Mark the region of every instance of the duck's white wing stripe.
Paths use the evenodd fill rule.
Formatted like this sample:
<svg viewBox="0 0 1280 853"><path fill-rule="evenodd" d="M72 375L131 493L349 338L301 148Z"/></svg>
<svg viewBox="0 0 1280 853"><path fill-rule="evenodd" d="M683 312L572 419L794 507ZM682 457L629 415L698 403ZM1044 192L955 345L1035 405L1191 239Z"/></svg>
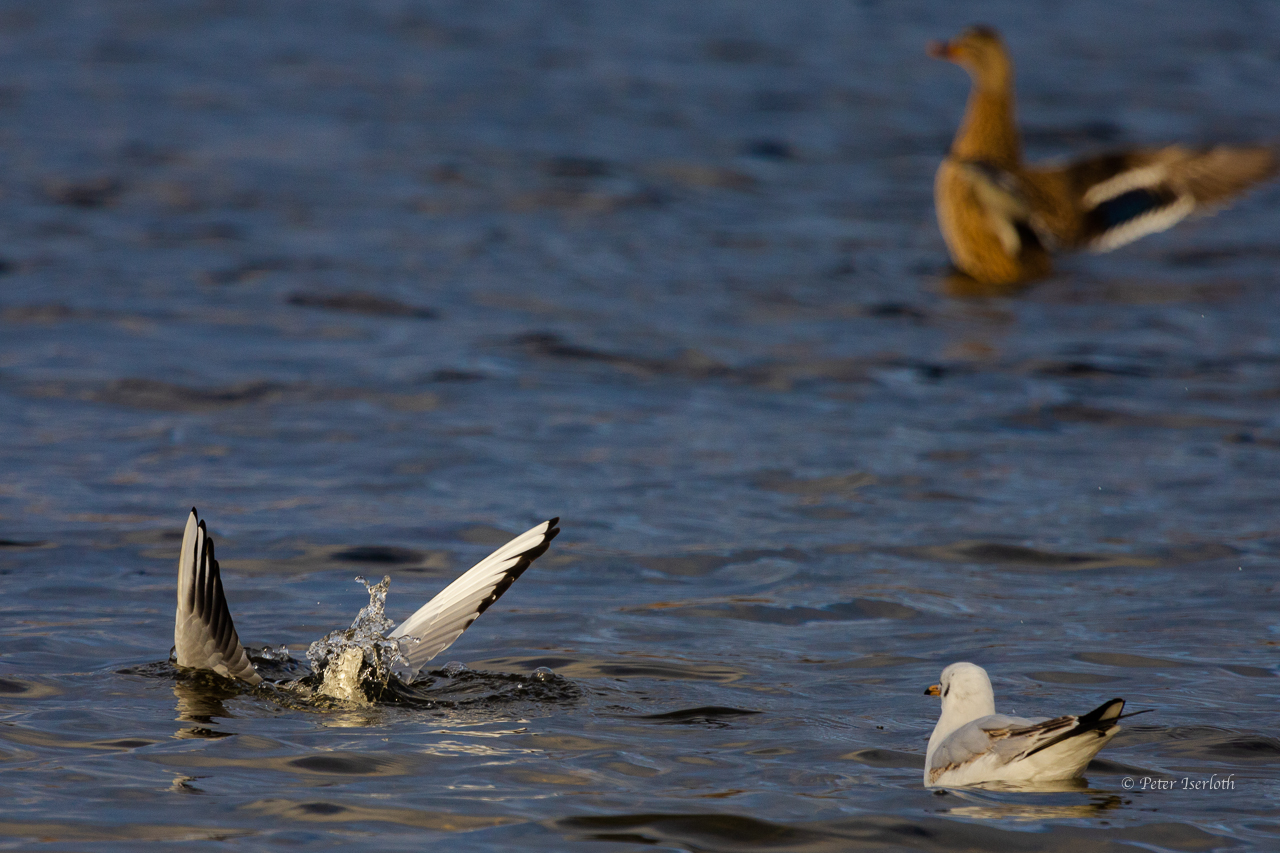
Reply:
<svg viewBox="0 0 1280 853"><path fill-rule="evenodd" d="M238 678L255 685L262 681L241 645L227 605L211 538L193 508L185 529L179 563L174 641L178 666L210 670L226 677Z"/></svg>
<svg viewBox="0 0 1280 853"><path fill-rule="evenodd" d="M548 548L551 540L559 533L557 517L535 527L504 545L458 578L391 632L389 637L408 639L406 656L415 671L449 646Z"/></svg>
<svg viewBox="0 0 1280 853"><path fill-rule="evenodd" d="M1170 203L1157 207L1123 222L1101 233L1089 245L1089 250L1098 253L1108 252L1148 235L1167 230L1196 211L1196 201L1188 195L1182 195Z"/></svg>

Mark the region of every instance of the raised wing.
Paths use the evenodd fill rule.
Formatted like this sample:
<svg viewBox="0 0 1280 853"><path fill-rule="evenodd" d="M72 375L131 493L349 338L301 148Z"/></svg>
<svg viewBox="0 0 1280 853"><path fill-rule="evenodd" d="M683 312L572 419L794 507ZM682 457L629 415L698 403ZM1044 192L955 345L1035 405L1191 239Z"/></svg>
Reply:
<svg viewBox="0 0 1280 853"><path fill-rule="evenodd" d="M225 677L241 679L254 686L262 682L240 642L229 611L220 577L219 565L214 556L214 543L193 507L185 529L179 563L174 639L177 665L184 667L213 671Z"/></svg>
<svg viewBox="0 0 1280 853"><path fill-rule="evenodd" d="M458 578L391 632L389 637L406 639L406 657L415 672L435 656L446 649L492 604L505 592L536 559L546 552L552 539L559 533L557 517L535 527L504 545Z"/></svg>
<svg viewBox="0 0 1280 853"><path fill-rule="evenodd" d="M1056 242L1067 247L1086 247L1093 251L1109 251L1147 235L1167 229L1188 216L1212 213L1252 186L1276 174L1280 164L1276 151L1266 146L1220 146L1198 149L1175 146L1113 153L1081 160L1062 166L1026 170L1025 178L1032 191L1052 198L1052 203L1035 205L1043 214L1036 227L1052 234Z"/></svg>

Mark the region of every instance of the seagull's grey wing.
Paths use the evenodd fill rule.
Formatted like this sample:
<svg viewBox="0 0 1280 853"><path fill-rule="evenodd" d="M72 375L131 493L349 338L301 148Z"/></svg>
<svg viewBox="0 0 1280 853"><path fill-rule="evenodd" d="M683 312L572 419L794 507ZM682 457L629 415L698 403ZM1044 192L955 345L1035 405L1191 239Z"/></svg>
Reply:
<svg viewBox="0 0 1280 853"><path fill-rule="evenodd" d="M955 769L988 755L1000 766L1024 759L1074 738L1105 735L1116 727L1125 703L1117 697L1083 716L1067 715L1054 718L1027 719L996 714L987 716L966 724L951 735L935 751L929 771L935 779L948 769Z"/></svg>
<svg viewBox="0 0 1280 853"><path fill-rule="evenodd" d="M458 578L389 634L393 638L405 638L407 647L406 656L415 673L428 661L447 648L492 604L514 583L533 561L546 552L552 539L559 533L557 517L535 527L503 546Z"/></svg>
<svg viewBox="0 0 1280 853"><path fill-rule="evenodd" d="M176 659L179 666L213 671L225 677L235 677L255 686L263 681L253 666L239 640L226 601L212 539L193 507L185 529L179 563L177 602L174 637Z"/></svg>
<svg viewBox="0 0 1280 853"><path fill-rule="evenodd" d="M1011 732L1032 732L1037 727L1056 721L1044 719L1031 719L995 714L977 719L959 728L945 739L934 752L930 770L940 772L947 769L958 768L991 753L1003 759L1002 764L1014 759L1022 750L1023 741L1017 739L1010 741Z"/></svg>

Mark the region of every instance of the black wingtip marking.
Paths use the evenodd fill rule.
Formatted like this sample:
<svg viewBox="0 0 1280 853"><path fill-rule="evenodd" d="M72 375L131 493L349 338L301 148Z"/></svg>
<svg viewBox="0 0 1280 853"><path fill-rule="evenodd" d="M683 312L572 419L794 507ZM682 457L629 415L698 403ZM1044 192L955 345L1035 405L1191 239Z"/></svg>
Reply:
<svg viewBox="0 0 1280 853"><path fill-rule="evenodd" d="M1078 723L1081 728L1096 727L1109 724L1113 724L1123 710L1124 702L1122 698L1117 697L1110 700L1097 708L1078 718Z"/></svg>
<svg viewBox="0 0 1280 853"><path fill-rule="evenodd" d="M498 582L488 596L478 604L475 616L472 621L484 612L503 595L520 576L527 570L531 564L548 550L551 542L560 532L559 528L554 526L559 523L559 516L548 521L549 528L543 535L542 541L523 553L517 561Z"/></svg>
<svg viewBox="0 0 1280 853"><path fill-rule="evenodd" d="M1076 718L1073 728L1024 754L1028 757L1070 739L1091 734L1104 735L1116 727L1121 716L1119 713L1111 714L1119 703L1118 711L1123 712L1124 699L1117 697L1089 712ZM1064 717L1040 725L1046 726L1061 721L1070 721L1071 717Z"/></svg>

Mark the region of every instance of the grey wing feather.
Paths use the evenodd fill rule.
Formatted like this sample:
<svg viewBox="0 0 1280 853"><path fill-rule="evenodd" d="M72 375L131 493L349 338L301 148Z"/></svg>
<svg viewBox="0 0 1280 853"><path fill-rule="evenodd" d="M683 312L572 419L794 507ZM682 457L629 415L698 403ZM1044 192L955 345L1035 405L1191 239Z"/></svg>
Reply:
<svg viewBox="0 0 1280 853"><path fill-rule="evenodd" d="M180 557L174 638L176 657L178 666L212 671L226 677L237 678L256 686L262 681L240 642L227 605L212 541L193 507L185 529Z"/></svg>
<svg viewBox="0 0 1280 853"><path fill-rule="evenodd" d="M389 637L406 639L406 657L416 673L427 662L446 649L494 602L500 597L539 556L546 552L552 539L559 533L557 517L535 527L504 545L458 578L391 632Z"/></svg>
<svg viewBox="0 0 1280 853"><path fill-rule="evenodd" d="M1124 700L1114 699L1087 714L1029 719L996 714L970 722L949 736L933 755L932 768L958 767L985 754L995 755L1001 765L1024 758L1054 746L1068 739L1096 731L1104 734L1115 727L1123 709Z"/></svg>
<svg viewBox="0 0 1280 853"><path fill-rule="evenodd" d="M1012 760L1023 751L1027 741L1021 737L1010 739L1011 732L1029 732L1048 721L1044 718L1024 718L995 714L975 720L952 732L933 754L932 767L958 767L988 753L993 753L1003 759L1002 763Z"/></svg>

